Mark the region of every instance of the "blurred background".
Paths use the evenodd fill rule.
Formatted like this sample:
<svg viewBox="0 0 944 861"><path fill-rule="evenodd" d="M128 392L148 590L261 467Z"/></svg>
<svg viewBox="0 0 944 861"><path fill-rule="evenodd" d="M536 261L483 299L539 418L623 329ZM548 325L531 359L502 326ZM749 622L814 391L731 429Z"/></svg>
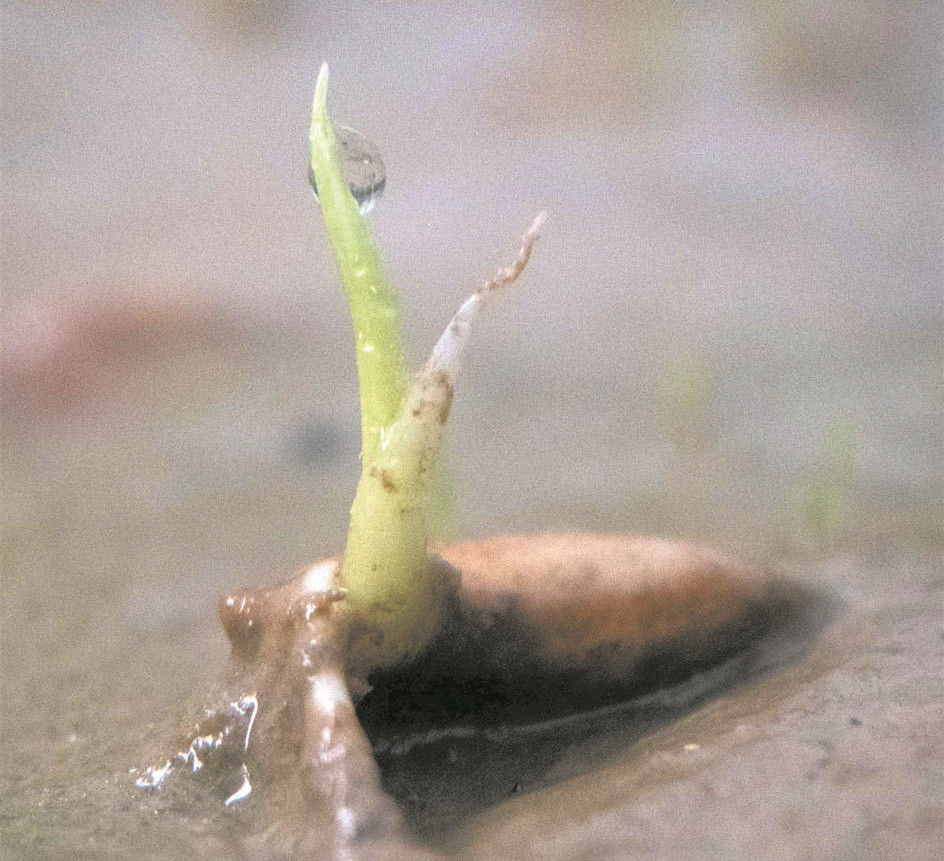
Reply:
<svg viewBox="0 0 944 861"><path fill-rule="evenodd" d="M143 728L217 675L227 650L213 619L216 593L240 585L271 581L341 547L358 468L357 391L349 321L305 170L310 97L319 64L331 63L330 111L376 143L387 164L387 191L370 218L392 281L399 287L412 361L419 363L463 298L508 258L537 209L549 211L548 225L523 280L482 319L453 410L449 458L457 502L443 518L445 536L548 530L645 531L703 539L784 561L942 545L942 95L940 3L881 0L750 2L318 3L299 0L177 0L130 3L4 3L2 60L3 522L4 795L33 799L7 817L20 832L62 826L68 789L78 776L136 765Z"/></svg>

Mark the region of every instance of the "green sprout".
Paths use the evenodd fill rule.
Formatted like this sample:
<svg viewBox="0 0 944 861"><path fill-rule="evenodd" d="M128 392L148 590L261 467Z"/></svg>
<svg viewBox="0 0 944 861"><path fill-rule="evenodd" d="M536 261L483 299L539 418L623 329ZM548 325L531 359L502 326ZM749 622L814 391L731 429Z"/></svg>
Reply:
<svg viewBox="0 0 944 861"><path fill-rule="evenodd" d="M394 420L406 389L407 381L400 330L398 301L387 283L365 221L349 188L339 156L334 131L326 112L328 66L322 64L315 89L309 138L311 167L316 179L324 221L339 268L355 331L361 407L363 453L364 463L372 462L379 450L383 430Z"/></svg>
<svg viewBox="0 0 944 861"><path fill-rule="evenodd" d="M822 547L827 545L839 535L851 509L854 485L855 460L860 441L860 434L854 426L846 423L832 423L827 428L816 460L799 488L798 507L807 533L816 545Z"/></svg>
<svg viewBox="0 0 944 861"><path fill-rule="evenodd" d="M445 422L448 417L459 360L468 339L468 331L485 298L496 289L514 281L525 266L544 217L540 214L525 237L517 258L464 303L443 334L427 362L411 384L407 384L396 297L387 283L365 222L348 185L331 121L326 112L328 69L323 64L315 88L310 134L310 162L328 235L340 272L354 327L362 420L362 472L352 508L340 578L353 621L348 665L364 673L418 656L442 627L451 594L457 585L443 566L429 563L427 555L431 502Z"/></svg>
<svg viewBox="0 0 944 861"><path fill-rule="evenodd" d="M705 448L709 438L709 418L712 394L712 382L710 374L704 363L693 356L683 356L671 363L664 374L661 387L662 407L668 431L679 452L693 453Z"/></svg>

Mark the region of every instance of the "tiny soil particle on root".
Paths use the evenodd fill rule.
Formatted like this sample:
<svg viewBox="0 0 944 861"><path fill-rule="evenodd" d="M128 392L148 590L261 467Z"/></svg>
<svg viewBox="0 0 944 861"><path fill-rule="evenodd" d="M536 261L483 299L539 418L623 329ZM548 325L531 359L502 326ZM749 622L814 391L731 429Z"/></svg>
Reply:
<svg viewBox="0 0 944 861"><path fill-rule="evenodd" d="M744 650L791 609L780 580L706 548L661 539L572 534L503 537L442 547L428 562L461 579L442 633L413 663L369 676L350 664L346 650L352 623L342 591L336 587L337 559L314 564L279 586L234 594L220 601L220 619L233 647L222 706L207 710L205 719L172 762L172 769L196 775L194 758L200 756L200 779L209 780L223 802L234 798L234 784L250 784L256 835L275 821L300 857L358 858L434 857L415 845L398 806L382 789L380 772L354 705L370 703L371 724L384 723L384 702L396 703L396 691L433 692L440 702L463 700L466 714L501 703L522 718L538 720L606 703L677 681ZM241 703L253 703L251 721Z"/></svg>
<svg viewBox="0 0 944 861"><path fill-rule="evenodd" d="M389 493L397 493L398 487L390 471L386 469L380 469L375 466L370 469L370 475L379 479L384 490Z"/></svg>

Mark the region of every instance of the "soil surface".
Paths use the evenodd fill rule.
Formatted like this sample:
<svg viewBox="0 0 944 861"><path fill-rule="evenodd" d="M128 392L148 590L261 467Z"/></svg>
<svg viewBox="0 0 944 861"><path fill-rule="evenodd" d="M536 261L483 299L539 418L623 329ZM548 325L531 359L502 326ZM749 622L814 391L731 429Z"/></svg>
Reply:
<svg viewBox="0 0 944 861"><path fill-rule="evenodd" d="M801 659L722 693L690 713L617 750L598 737L575 746L553 766L535 797L512 800L471 820L447 839L460 857L485 858L619 859L734 858L795 859L844 858L933 859L944 845L944 642L941 620L942 585L939 558L897 555L865 559L841 558L810 567L806 574L835 588L845 604ZM588 754L600 764L592 773L567 779L569 772ZM886 588L890 575L896 583L894 596ZM600 747L608 747L609 761L601 761Z"/></svg>
<svg viewBox="0 0 944 861"><path fill-rule="evenodd" d="M818 594L802 624L689 681L593 712L483 726L467 715L435 733L421 721L371 730L384 781L429 852L478 859L545 858L939 859L944 853L944 642L940 203L939 4L779 5L776 14L742 4L492 4L463 13L453 4L369 3L328 14L309 3L8 4L3 17L3 483L0 836L4 858L252 858L253 803L222 809L194 789L152 794L134 785L168 739L199 716L225 666L228 645L215 617L217 595L274 582L342 547L358 466L357 394L349 325L304 169L311 87L322 59L331 62L334 112L379 145L388 168L387 190L371 218L393 281L400 286L412 356L419 361L461 300L503 260L536 210L549 210L547 229L521 283L483 318L450 420L458 510L443 512L444 538L563 531L664 535L709 543L771 562Z"/></svg>

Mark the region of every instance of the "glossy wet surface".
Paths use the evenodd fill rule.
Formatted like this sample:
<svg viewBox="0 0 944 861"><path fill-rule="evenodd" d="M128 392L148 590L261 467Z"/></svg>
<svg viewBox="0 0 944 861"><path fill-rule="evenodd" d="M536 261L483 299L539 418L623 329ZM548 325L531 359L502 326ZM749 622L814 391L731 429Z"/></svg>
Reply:
<svg viewBox="0 0 944 861"><path fill-rule="evenodd" d="M311 88L319 62L329 59L338 114L380 147L390 175L372 220L402 302L418 360L463 297L513 250L521 225L543 206L551 218L522 285L483 319L451 420L461 536L566 529L670 534L744 548L782 563L794 577L838 594L842 607L800 657L672 704L632 704L535 736L445 738L397 760L378 736L387 783L442 850L472 858L926 858L940 855L942 810L940 215L935 4L911 10L865 3L854 28L840 6L825 4L774 21L739 7L648 5L635 16L521 4L463 18L451 7L375 4L325 20L302 4L271 4L254 18L247 3L179 3L129 6L38 4L5 10L3 283L5 347L34 370L12 388L4 366L2 648L4 696L0 809L3 850L14 858L238 858L232 839L250 831L251 809L210 804L195 784L148 796L133 785L164 740L193 721L226 662L227 645L215 619L216 595L241 585L271 582L340 547L358 466L354 364L345 312L302 170ZM126 314L133 297L175 296L170 315ZM43 314L58 299L79 322L61 342Z"/></svg>
<svg viewBox="0 0 944 861"><path fill-rule="evenodd" d="M655 669L639 673L633 691L616 695L575 689L562 678L549 678L540 693L533 689L540 681L532 678L514 687L481 684L385 687L372 691L358 709L372 743L387 789L400 803L413 830L434 842L471 818L506 800L587 774L607 763L619 751L628 750L661 727L677 722L705 704L800 658L837 608L826 593L810 589L796 593L764 634L748 641L736 655L675 684L666 684Z"/></svg>

